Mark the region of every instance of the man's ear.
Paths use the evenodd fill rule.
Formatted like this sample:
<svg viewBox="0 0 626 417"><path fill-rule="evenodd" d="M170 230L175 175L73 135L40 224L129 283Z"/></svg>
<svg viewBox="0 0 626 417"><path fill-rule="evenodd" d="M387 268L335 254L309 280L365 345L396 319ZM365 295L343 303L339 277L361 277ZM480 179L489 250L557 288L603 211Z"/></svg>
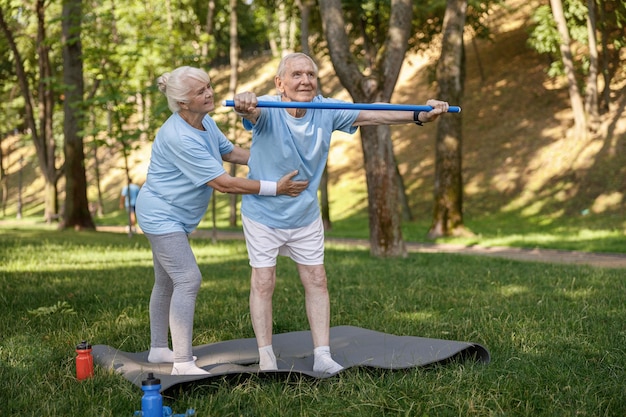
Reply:
<svg viewBox="0 0 626 417"><path fill-rule="evenodd" d="M279 93L284 93L284 90L282 80L279 76L275 76L274 82L275 80L275 85Z"/></svg>

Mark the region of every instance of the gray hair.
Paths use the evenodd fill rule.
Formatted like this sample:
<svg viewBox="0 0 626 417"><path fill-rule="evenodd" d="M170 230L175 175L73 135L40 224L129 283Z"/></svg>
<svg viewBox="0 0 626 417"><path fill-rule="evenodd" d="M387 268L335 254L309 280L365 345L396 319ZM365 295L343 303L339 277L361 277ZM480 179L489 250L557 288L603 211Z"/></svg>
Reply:
<svg viewBox="0 0 626 417"><path fill-rule="evenodd" d="M313 66L316 75L317 77L318 71L318 66L312 58L306 54L298 52L294 53L290 53L284 56L281 60L278 67L276 77L283 78L285 74L286 66L287 62L295 59L304 58L309 60Z"/></svg>
<svg viewBox="0 0 626 417"><path fill-rule="evenodd" d="M192 90L188 82L191 79L200 81L207 84L210 83L210 79L206 71L193 67L187 66L183 66L177 68L171 72L165 73L157 79L158 88L167 98L169 108L174 114L180 110L180 103L185 103L189 100Z"/></svg>

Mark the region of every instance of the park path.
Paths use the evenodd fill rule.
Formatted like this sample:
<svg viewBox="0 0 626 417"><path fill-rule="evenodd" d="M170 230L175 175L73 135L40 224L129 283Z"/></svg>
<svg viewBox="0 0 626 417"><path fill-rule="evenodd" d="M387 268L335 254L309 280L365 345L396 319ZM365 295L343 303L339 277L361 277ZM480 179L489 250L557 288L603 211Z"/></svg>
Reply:
<svg viewBox="0 0 626 417"><path fill-rule="evenodd" d="M407 251L417 253L451 253L502 258L532 262L584 265L607 268L626 268L626 254L618 253L595 253L547 249L529 249L505 247L493 247L469 246L450 244L406 242ZM191 238L200 238L221 240L232 239L243 239L243 232L218 231L215 235L211 230L198 230L191 234ZM362 239L325 238L328 243L339 244L367 248L369 247L369 241ZM111 227L100 226L97 231L107 231L125 233L125 227Z"/></svg>

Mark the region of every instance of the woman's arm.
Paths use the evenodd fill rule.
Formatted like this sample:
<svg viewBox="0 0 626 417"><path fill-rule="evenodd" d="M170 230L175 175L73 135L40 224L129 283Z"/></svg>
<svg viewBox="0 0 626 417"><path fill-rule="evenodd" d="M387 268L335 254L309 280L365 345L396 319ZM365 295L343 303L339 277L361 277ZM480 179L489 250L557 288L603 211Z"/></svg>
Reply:
<svg viewBox="0 0 626 417"><path fill-rule="evenodd" d="M299 172L296 170L282 177L278 182L264 181L266 185L262 191L261 186L262 181L249 179L238 177L233 177L226 173L208 182L207 185L222 193L239 194L259 194L263 191L262 195L288 195L294 197L298 195L308 187L308 181L294 181L290 180ZM275 187L275 192L267 193L267 185L272 191Z"/></svg>
<svg viewBox="0 0 626 417"><path fill-rule="evenodd" d="M222 155L222 159L227 162L243 165L247 165L250 155L250 150L235 146L233 150L230 153Z"/></svg>

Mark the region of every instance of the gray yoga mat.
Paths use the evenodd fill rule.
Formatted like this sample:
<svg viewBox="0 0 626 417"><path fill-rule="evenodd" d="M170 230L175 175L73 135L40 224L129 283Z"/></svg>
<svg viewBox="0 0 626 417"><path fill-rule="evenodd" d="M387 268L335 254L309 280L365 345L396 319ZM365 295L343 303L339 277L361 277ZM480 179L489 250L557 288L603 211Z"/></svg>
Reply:
<svg viewBox="0 0 626 417"><path fill-rule="evenodd" d="M102 367L114 370L139 387L150 371L161 380L161 391L183 384L233 374L300 374L315 378L327 378L336 374L313 372L313 349L310 331L299 331L273 335L273 345L278 363L278 371L260 371L258 367L258 351L255 338L240 339L197 346L192 349L197 358L196 364L211 373L211 375L188 376L170 376L172 363L152 364L147 362L148 351L134 353L124 352L106 345L93 345L94 362ZM490 360L490 355L487 349L479 344L474 343L408 336L398 336L351 326L339 326L330 328L330 342L333 359L345 368L360 366L389 369L403 369L445 362L452 359L477 361L487 364Z"/></svg>

